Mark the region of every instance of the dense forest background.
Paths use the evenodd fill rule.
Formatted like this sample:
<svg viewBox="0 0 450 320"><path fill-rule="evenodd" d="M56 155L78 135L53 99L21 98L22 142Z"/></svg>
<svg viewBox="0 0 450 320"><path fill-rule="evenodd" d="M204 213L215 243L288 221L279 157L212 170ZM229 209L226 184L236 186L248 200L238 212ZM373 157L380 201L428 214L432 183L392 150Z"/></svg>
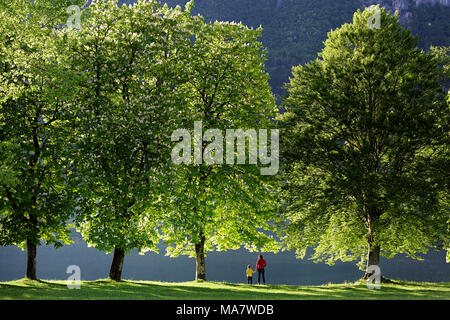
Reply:
<svg viewBox="0 0 450 320"><path fill-rule="evenodd" d="M271 77L271 85L277 97L281 97L284 91L282 86L288 81L292 66L305 63L315 58L321 49L329 31L338 27L347 22L351 22L354 12L359 8L363 8L373 2L380 3L387 6L390 10L400 9L401 20L403 25L411 29L412 33L419 36L419 46L424 49L428 49L431 45L440 46L448 46L450 42L450 7L436 3L424 3L416 6L416 1L410 0L401 2L400 7L392 1L372 1L350 0L341 1L331 0L229 0L196 0L193 13L202 15L207 20L217 20L242 22L246 25L253 27L264 26L262 41L268 52L267 69ZM188 0L160 0L165 3L172 7L179 5L183 7ZM123 3L132 3L134 0L127 0Z"/></svg>

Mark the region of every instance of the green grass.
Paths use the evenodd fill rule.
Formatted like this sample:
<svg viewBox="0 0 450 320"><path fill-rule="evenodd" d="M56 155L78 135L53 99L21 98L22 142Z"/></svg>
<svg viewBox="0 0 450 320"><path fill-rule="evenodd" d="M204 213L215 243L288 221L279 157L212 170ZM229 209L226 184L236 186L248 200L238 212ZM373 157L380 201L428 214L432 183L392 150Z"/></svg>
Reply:
<svg viewBox="0 0 450 320"><path fill-rule="evenodd" d="M16 281L0 282L0 299L6 300L15 299L23 300L36 299L56 300L65 299L90 300L130 299L134 300L145 299L151 300L155 299L176 300L231 300L235 299L242 300L286 300L290 299L299 300L322 299L346 300L361 299L381 299L385 300L392 299L402 300L409 299L441 299L450 300L450 283L423 283L399 281L394 280L389 283L383 283L380 290L369 290L363 280L355 283L332 284L317 286L267 285L254 285L214 282L194 282L171 283L144 281L128 281L114 282L109 280L83 281L79 290L67 288L66 281L46 280L33 281L26 279L21 279Z"/></svg>

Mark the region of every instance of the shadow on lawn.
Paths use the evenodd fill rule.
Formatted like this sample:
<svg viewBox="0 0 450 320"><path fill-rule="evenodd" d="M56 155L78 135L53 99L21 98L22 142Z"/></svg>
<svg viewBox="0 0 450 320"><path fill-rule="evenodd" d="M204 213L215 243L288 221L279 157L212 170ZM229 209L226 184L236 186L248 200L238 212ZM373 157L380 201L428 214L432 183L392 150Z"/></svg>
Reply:
<svg viewBox="0 0 450 320"><path fill-rule="evenodd" d="M317 299L399 299L399 297L419 299L427 299L442 298L442 293L437 293L433 290L421 289L416 290L384 285L380 290L369 290L365 284L352 285L352 284L335 286L299 287L284 285L274 285L266 286L226 283L222 283L210 282L211 287L203 287L201 283L184 283L179 285L169 284L162 284L128 281L121 282L121 291L129 291L135 298L152 299L236 299L260 300ZM105 290L104 286L98 286L99 290ZM91 282L91 286L97 286L95 282ZM419 287L420 283L413 286ZM140 288L137 292L136 293L136 288Z"/></svg>
<svg viewBox="0 0 450 320"><path fill-rule="evenodd" d="M119 282L103 279L101 280L83 282L80 289L69 290L63 280L58 282L43 280L32 281L28 280L23 280L16 283L0 283L0 299L51 299L108 300L112 299L151 300L163 299L168 300L231 300L235 299L246 300L301 300L320 299L324 300L373 299L445 299L442 289L450 288L448 283L438 284L429 284L433 287L423 287L418 283L393 283L382 285L380 290L371 290L363 283L316 286L262 285L254 285L213 282L157 283L126 280ZM450 293L447 299L450 299Z"/></svg>

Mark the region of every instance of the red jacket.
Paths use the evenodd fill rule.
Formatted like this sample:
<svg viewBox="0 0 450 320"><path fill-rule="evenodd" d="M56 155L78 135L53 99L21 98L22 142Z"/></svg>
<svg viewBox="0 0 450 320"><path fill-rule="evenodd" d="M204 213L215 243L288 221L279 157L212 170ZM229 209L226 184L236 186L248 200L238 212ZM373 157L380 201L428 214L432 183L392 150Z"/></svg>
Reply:
<svg viewBox="0 0 450 320"><path fill-rule="evenodd" d="M261 259L258 260L256 264L256 269L264 269L266 265L266 261L265 260L261 258Z"/></svg>

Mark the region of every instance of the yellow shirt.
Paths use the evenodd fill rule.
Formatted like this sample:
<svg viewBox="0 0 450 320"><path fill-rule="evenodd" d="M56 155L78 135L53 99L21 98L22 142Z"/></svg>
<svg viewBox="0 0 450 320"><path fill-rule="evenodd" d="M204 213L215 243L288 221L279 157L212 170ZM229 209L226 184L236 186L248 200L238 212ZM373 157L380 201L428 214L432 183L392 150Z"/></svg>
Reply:
<svg viewBox="0 0 450 320"><path fill-rule="evenodd" d="M247 277L251 277L253 273L257 272L255 270L254 272L251 268L247 268L246 271L246 273Z"/></svg>

